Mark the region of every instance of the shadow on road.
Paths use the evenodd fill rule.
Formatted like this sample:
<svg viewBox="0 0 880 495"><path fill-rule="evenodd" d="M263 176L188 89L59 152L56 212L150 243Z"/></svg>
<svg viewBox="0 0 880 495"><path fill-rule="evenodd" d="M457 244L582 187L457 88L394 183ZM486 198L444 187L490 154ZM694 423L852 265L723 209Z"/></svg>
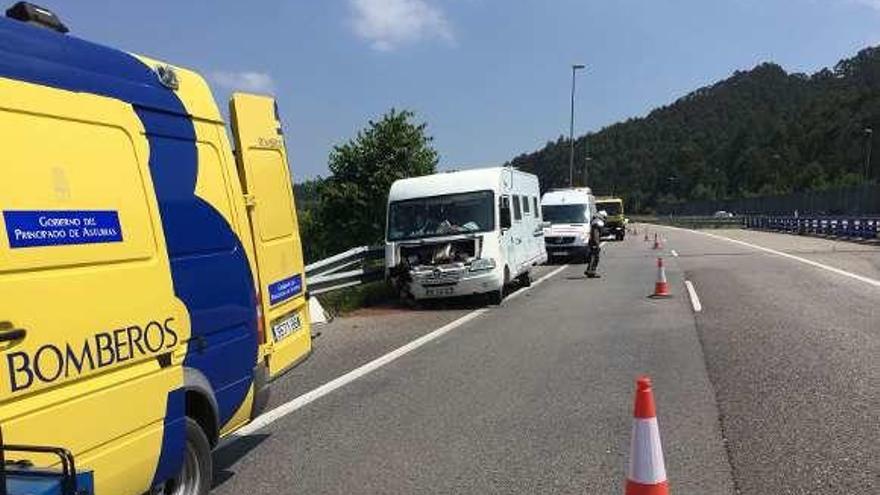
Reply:
<svg viewBox="0 0 880 495"><path fill-rule="evenodd" d="M213 457L213 484L212 489L219 487L234 476L236 475L230 468L247 455L266 440L270 436L267 434L252 434L240 438L236 441L215 451Z"/></svg>
<svg viewBox="0 0 880 495"><path fill-rule="evenodd" d="M580 264L581 262L577 258L573 257L554 257L549 259L543 264L546 266L560 266L570 264Z"/></svg>

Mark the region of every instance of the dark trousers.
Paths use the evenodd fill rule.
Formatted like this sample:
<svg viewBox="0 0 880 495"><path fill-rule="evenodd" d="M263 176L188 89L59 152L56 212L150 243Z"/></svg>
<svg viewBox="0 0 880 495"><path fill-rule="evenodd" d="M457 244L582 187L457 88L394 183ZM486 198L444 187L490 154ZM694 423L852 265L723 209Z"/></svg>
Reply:
<svg viewBox="0 0 880 495"><path fill-rule="evenodd" d="M599 263L601 248L597 245L589 244L586 260L586 266L587 264L586 273L589 274L595 274Z"/></svg>

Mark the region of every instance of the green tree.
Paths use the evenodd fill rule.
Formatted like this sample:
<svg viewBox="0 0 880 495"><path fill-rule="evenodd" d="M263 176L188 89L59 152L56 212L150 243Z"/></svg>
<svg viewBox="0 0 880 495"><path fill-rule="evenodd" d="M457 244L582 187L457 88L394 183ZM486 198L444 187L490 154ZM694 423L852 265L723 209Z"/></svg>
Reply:
<svg viewBox="0 0 880 495"><path fill-rule="evenodd" d="M380 242L384 236L387 197L391 184L398 179L435 173L439 155L431 144L434 139L426 134L426 124L414 122L415 114L407 110L399 111L392 109L377 121L372 121L349 142L333 147L329 157L329 167L332 175L318 184L318 205L312 221L312 231L319 225L321 233L315 236L323 254L330 254L356 246Z"/></svg>
<svg viewBox="0 0 880 495"><path fill-rule="evenodd" d="M874 150L880 147L880 47L872 47L815 74L788 73L776 64L763 63L747 71L736 71L731 77L695 91L640 118L630 119L575 139L575 166L582 167L589 149L590 160L589 185L598 194L621 194L632 206L631 211L648 211L659 205L698 200L727 199L803 191L863 183L868 138L874 140ZM561 138L539 150L515 157L510 164L538 175L543 188L565 186L568 182L569 140ZM868 182L880 180L880 153L874 152ZM871 134L864 131L869 127L876 131Z"/></svg>

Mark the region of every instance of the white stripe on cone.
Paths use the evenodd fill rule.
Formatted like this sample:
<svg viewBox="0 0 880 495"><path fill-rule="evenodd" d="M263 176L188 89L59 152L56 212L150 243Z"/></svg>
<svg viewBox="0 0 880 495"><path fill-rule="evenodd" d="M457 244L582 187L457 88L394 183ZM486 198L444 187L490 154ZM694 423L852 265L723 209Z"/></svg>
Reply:
<svg viewBox="0 0 880 495"><path fill-rule="evenodd" d="M662 483L666 481L666 473L657 420L656 418L635 418L633 423L628 479L637 483L649 485Z"/></svg>

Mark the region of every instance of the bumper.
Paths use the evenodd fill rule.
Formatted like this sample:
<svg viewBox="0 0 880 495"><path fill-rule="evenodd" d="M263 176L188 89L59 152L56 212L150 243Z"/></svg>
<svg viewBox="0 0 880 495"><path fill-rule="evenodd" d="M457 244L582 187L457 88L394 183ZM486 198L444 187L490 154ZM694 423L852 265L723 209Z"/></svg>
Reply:
<svg viewBox="0 0 880 495"><path fill-rule="evenodd" d="M251 418L252 420L264 412L268 404L270 396L269 371L267 365L261 363L254 368L254 397L252 405Z"/></svg>
<svg viewBox="0 0 880 495"><path fill-rule="evenodd" d="M604 228L604 232L611 234L615 234L624 231L625 227L622 223L606 223Z"/></svg>
<svg viewBox="0 0 880 495"><path fill-rule="evenodd" d="M549 245L545 245L548 257L556 257L579 256L585 255L588 251L588 245L582 245L573 244L567 245Z"/></svg>
<svg viewBox="0 0 880 495"><path fill-rule="evenodd" d="M436 299L460 296L467 296L489 292L499 289L503 284L503 268L497 268L485 272L467 273L458 280L439 284L426 283L416 280L409 283L409 291L415 299Z"/></svg>

